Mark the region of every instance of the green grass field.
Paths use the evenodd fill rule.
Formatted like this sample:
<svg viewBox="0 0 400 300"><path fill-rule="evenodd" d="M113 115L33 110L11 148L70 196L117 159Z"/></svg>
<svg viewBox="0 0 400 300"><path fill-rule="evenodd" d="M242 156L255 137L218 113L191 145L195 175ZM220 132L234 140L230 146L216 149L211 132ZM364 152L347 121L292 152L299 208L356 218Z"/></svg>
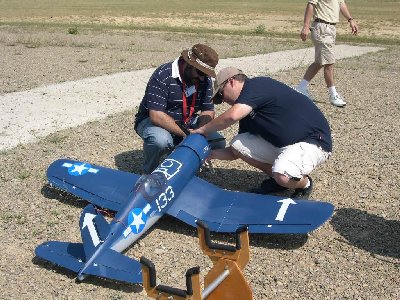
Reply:
<svg viewBox="0 0 400 300"><path fill-rule="evenodd" d="M213 1L174 1L152 0L143 1L121 0L92 0L86 1L66 0L0 0L0 25L27 26L71 26L88 27L100 29L118 29L174 31L202 33L243 34L254 34L284 37L298 37L298 33L301 28L306 0L293 0ZM353 16L358 20L361 31L359 42L367 42L389 44L396 44L400 42L400 1L380 1L348 0L347 3ZM344 20L337 28L343 32L347 30L347 24ZM339 39L346 40L349 36L340 36Z"/></svg>
<svg viewBox="0 0 400 300"><path fill-rule="evenodd" d="M277 14L289 15L301 13L304 9L306 0L263 0L243 1L239 0L223 1L196 1L192 0L180 1L151 0L143 1L121 0L116 1L110 0L89 0L85 1L71 0L60 0L56 1L52 0L2 0L0 3L0 17L25 16L25 17L40 16L66 16L75 14L92 16L99 14L141 16L162 15L165 13L182 13L186 14L199 13L211 13L215 12L225 14L233 14L244 15L248 13L266 14ZM355 1L348 0L347 3L354 13L361 17L384 17L388 20L399 20L400 5L400 1L355 0Z"/></svg>

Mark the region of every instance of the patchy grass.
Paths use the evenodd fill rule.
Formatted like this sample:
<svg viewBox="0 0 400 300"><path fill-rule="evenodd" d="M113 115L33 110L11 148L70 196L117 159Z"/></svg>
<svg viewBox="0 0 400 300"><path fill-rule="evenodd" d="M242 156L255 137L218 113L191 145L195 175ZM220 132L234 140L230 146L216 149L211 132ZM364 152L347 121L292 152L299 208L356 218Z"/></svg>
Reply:
<svg viewBox="0 0 400 300"><path fill-rule="evenodd" d="M31 175L29 171L24 170L19 173L18 174L18 179L23 180L28 179Z"/></svg>
<svg viewBox="0 0 400 300"><path fill-rule="evenodd" d="M72 27L68 28L68 32L67 30L68 34L70 34L74 35L78 34L78 28L76 27Z"/></svg>
<svg viewBox="0 0 400 300"><path fill-rule="evenodd" d="M258 35L283 38L299 38L299 32L302 26L305 4L304 0L284 1L265 0L239 1L159 1L155 0L145 1L139 1L121 0L117 2L108 0L96 1L83 1L72 0L67 2L44 0L38 1L30 0L20 1L12 0L0 2L0 25L18 26L59 27L71 34L78 34L78 28L88 28L96 30L137 30L211 34L238 35ZM400 44L400 28L399 5L398 1L369 1L355 0L348 4L352 15L360 25L360 35L357 39L357 43L392 44ZM347 22L343 19L338 25L338 41L346 42L355 39L350 35ZM32 8L27 11L26 7Z"/></svg>

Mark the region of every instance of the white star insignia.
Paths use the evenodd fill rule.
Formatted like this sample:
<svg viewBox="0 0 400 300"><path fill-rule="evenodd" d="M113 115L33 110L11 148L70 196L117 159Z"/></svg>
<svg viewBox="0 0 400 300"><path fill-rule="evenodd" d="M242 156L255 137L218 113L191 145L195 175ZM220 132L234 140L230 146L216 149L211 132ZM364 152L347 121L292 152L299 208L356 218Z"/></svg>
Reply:
<svg viewBox="0 0 400 300"><path fill-rule="evenodd" d="M146 223L142 220L142 216L143 212L142 212L138 215L137 215L133 213L132 214L132 215L134 219L132 222L130 226L135 226L136 228L136 232L139 232L140 225L144 224Z"/></svg>
<svg viewBox="0 0 400 300"><path fill-rule="evenodd" d="M88 169L90 168L85 167L85 164L80 164L82 165L74 165L74 170L73 168L72 172L77 172L81 175L84 170Z"/></svg>

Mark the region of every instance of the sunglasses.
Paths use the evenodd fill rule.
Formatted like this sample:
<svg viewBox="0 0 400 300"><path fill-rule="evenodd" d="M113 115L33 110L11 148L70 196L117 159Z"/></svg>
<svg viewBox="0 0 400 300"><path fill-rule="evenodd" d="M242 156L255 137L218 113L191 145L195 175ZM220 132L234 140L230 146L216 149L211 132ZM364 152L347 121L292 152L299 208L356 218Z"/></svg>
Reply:
<svg viewBox="0 0 400 300"><path fill-rule="evenodd" d="M224 89L228 82L230 78L228 78L222 85L218 92L218 94L223 100L224 93Z"/></svg>
<svg viewBox="0 0 400 300"><path fill-rule="evenodd" d="M208 77L208 75L200 70L199 70L193 66L189 65L191 69L195 70L194 71L198 76L199 77Z"/></svg>

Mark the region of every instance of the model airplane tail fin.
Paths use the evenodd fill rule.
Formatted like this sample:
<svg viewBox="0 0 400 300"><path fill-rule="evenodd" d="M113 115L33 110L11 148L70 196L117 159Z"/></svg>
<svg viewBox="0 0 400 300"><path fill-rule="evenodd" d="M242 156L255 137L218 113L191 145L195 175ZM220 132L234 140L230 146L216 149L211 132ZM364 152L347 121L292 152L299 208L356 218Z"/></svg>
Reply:
<svg viewBox="0 0 400 300"><path fill-rule="evenodd" d="M86 257L91 257L92 255L98 247L106 238L110 230L110 226L103 216L97 212L93 205L89 204L90 205L86 206L81 215L79 225L80 227L82 240Z"/></svg>
<svg viewBox="0 0 400 300"><path fill-rule="evenodd" d="M99 249L108 236L110 229L110 225L102 215L98 213L93 205L89 204L82 212L80 220L80 226L84 252L86 257L86 262L82 268L78 271L78 278L84 278L84 275L93 275L126 282L131 283L142 283L141 265L139 262L107 247Z"/></svg>

